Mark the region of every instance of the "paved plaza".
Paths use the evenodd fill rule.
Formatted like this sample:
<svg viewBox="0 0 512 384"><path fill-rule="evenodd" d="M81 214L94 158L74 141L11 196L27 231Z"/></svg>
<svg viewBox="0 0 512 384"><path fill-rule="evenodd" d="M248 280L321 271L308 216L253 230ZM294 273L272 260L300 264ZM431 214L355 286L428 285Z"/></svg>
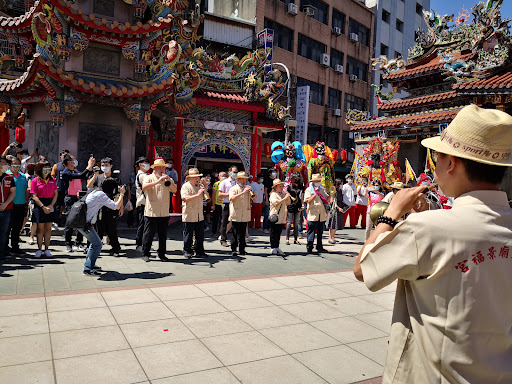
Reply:
<svg viewBox="0 0 512 384"><path fill-rule="evenodd" d="M280 384L353 383L379 383L386 354L395 285L374 294L354 278L351 269L364 237L363 230L342 230L337 233L342 243L328 247L329 254L306 255L305 245L281 245L289 257L271 256L267 235L255 230L248 250L249 256L234 259L227 248L220 249L219 242L212 240L204 243L209 259L185 259L181 254L180 228L178 224L169 234L168 249L169 262L152 261L146 264L134 250L133 233L121 234L122 247L130 250L116 258L104 253L97 263L107 272L100 277L82 276L83 255L65 253L61 236L54 236L53 259L11 258L2 264L0 284L0 383L17 384L117 384L276 383Z"/></svg>

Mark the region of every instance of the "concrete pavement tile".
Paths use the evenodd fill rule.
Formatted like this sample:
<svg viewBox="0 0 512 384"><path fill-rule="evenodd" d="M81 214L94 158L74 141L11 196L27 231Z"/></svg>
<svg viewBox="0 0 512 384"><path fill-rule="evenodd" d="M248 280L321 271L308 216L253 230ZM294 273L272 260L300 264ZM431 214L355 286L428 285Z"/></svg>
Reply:
<svg viewBox="0 0 512 384"><path fill-rule="evenodd" d="M392 311L382 311L384 312L379 312L364 314L352 316L385 332L389 334L391 326L392 320Z"/></svg>
<svg viewBox="0 0 512 384"><path fill-rule="evenodd" d="M52 361L44 361L35 363L11 366L0 368L0 382L8 384L33 384L37 381L37 384L55 384Z"/></svg>
<svg viewBox="0 0 512 384"><path fill-rule="evenodd" d="M44 293L45 289L42 283L40 284L36 284L18 285L17 289L16 290L16 294L20 295Z"/></svg>
<svg viewBox="0 0 512 384"><path fill-rule="evenodd" d="M17 281L18 281L18 285L28 285L39 284L43 284L43 275L41 274L28 274L24 275L19 275Z"/></svg>
<svg viewBox="0 0 512 384"><path fill-rule="evenodd" d="M345 314L327 305L317 301L310 301L312 302L289 304L280 306L281 308L304 321L308 322L335 318L347 316Z"/></svg>
<svg viewBox="0 0 512 384"><path fill-rule="evenodd" d="M178 285L180 286L161 287L155 288L151 288L151 291L163 301L194 298L208 296L201 290L193 285Z"/></svg>
<svg viewBox="0 0 512 384"><path fill-rule="evenodd" d="M386 356L388 347L388 337L383 337L385 338L380 338L368 340L347 344L350 348L354 349L363 355L383 366L385 365Z"/></svg>
<svg viewBox="0 0 512 384"><path fill-rule="evenodd" d="M195 316L181 318L184 324L199 338L248 331L253 330L250 326L232 313L228 312L222 312L224 313L219 313Z"/></svg>
<svg viewBox="0 0 512 384"><path fill-rule="evenodd" d="M39 274L42 274L43 267L41 266L34 266L36 267L25 269L20 269L18 272L19 275Z"/></svg>
<svg viewBox="0 0 512 384"><path fill-rule="evenodd" d="M324 349L294 354L294 357L320 376L327 380L329 383L336 384L352 383L380 376L384 369L378 364L346 346L342 345Z"/></svg>
<svg viewBox="0 0 512 384"><path fill-rule="evenodd" d="M97 289L97 287L95 283L91 280L87 280L89 281L70 281L72 291L73 290L84 290Z"/></svg>
<svg viewBox="0 0 512 384"><path fill-rule="evenodd" d="M345 271L343 272L337 272L336 274L340 276L344 277L354 282L359 282L355 277L352 271Z"/></svg>
<svg viewBox="0 0 512 384"><path fill-rule="evenodd" d="M302 323L300 319L277 307L264 307L266 308L261 308L242 310L233 312L244 321L256 329L261 329L281 326Z"/></svg>
<svg viewBox="0 0 512 384"><path fill-rule="evenodd" d="M280 356L287 353L256 331L247 332L204 338L201 340L214 355L225 365L230 365Z"/></svg>
<svg viewBox="0 0 512 384"><path fill-rule="evenodd" d="M363 300L358 297L344 297L346 298L330 299L322 301L322 303L326 304L348 315L355 315L365 313L380 312L387 309L381 306L368 302L370 301Z"/></svg>
<svg viewBox="0 0 512 384"><path fill-rule="evenodd" d="M308 324L296 324L281 327L265 329L261 330L260 332L269 339L290 354L339 345L341 343Z"/></svg>
<svg viewBox="0 0 512 384"><path fill-rule="evenodd" d="M78 294L59 296L50 296L46 298L47 302L48 312L52 312L70 310L93 308L106 307L106 303L100 293L88 293L86 294Z"/></svg>
<svg viewBox="0 0 512 384"><path fill-rule="evenodd" d="M314 299L294 289L288 288L283 289L268 291L264 291L258 292L256 293L274 304L279 305L313 301Z"/></svg>
<svg viewBox="0 0 512 384"><path fill-rule="evenodd" d="M335 284L331 286L335 288L343 291L353 296L367 295L371 293L364 283L362 282L348 282L350 283L336 284Z"/></svg>
<svg viewBox="0 0 512 384"><path fill-rule="evenodd" d="M70 283L71 284L73 284L75 282L87 281L91 281L92 283L92 279L90 276L86 275L83 274L83 271L78 271L80 272L67 272L67 276Z"/></svg>
<svg viewBox="0 0 512 384"><path fill-rule="evenodd" d="M317 300L333 299L350 296L348 294L335 288L331 286L325 285L320 286L300 287L294 289Z"/></svg>
<svg viewBox="0 0 512 384"><path fill-rule="evenodd" d="M173 318L175 319L167 319L119 325L132 348L167 343L184 340L195 339L195 337L185 325L178 319Z"/></svg>
<svg viewBox="0 0 512 384"><path fill-rule="evenodd" d="M48 313L51 332L56 332L72 330L89 328L113 325L116 325L115 319L108 308L92 308L90 309L84 309L67 311L53 312Z"/></svg>
<svg viewBox="0 0 512 384"><path fill-rule="evenodd" d="M318 384L327 383L325 381L306 367L290 356L283 356L246 363L227 367L243 384L259 384L263 383L268 384Z"/></svg>
<svg viewBox="0 0 512 384"><path fill-rule="evenodd" d="M46 313L46 308L45 297L39 298L16 299L10 300L0 300L0 316L9 316L26 314L41 313Z"/></svg>
<svg viewBox="0 0 512 384"><path fill-rule="evenodd" d="M133 350L150 380L188 373L220 367L223 365L199 340L190 340L137 348Z"/></svg>
<svg viewBox="0 0 512 384"><path fill-rule="evenodd" d="M208 370L175 376L167 378L155 380L152 381L153 384L195 384L202 383L206 384L210 383L215 384L241 384L230 371L226 368L217 368Z"/></svg>
<svg viewBox="0 0 512 384"><path fill-rule="evenodd" d="M119 282L115 280L103 280L95 279L97 280L92 279L95 283L97 288L115 288L120 286ZM140 285L140 283L137 283L137 285Z"/></svg>
<svg viewBox="0 0 512 384"><path fill-rule="evenodd" d="M268 278L260 278L262 279L257 279L237 280L236 282L251 291L256 292L262 291L283 289L288 287L272 279Z"/></svg>
<svg viewBox="0 0 512 384"><path fill-rule="evenodd" d="M249 292L250 291L235 282L230 281L226 282L221 282L198 284L196 286L210 296L232 294Z"/></svg>
<svg viewBox="0 0 512 384"><path fill-rule="evenodd" d="M165 301L164 303L175 315L179 317L200 315L213 313L224 312L228 310L212 298L208 297L199 297L195 298L178 300Z"/></svg>
<svg viewBox="0 0 512 384"><path fill-rule="evenodd" d="M44 312L40 314L32 314L0 317L0 338L6 338L16 336L21 336L35 334L48 333L48 321L47 316Z"/></svg>
<svg viewBox="0 0 512 384"><path fill-rule="evenodd" d="M54 361L57 381L60 384L89 384L93 383L104 384L121 384L142 382L148 379L131 350L124 350L98 354L75 357L63 359L58 359Z"/></svg>
<svg viewBox="0 0 512 384"><path fill-rule="evenodd" d="M69 285L70 285L68 280L67 277L60 278L48 277L43 277L45 288L50 288L69 287Z"/></svg>
<svg viewBox="0 0 512 384"><path fill-rule="evenodd" d="M102 292L102 295L107 304L110 306L133 304L155 302L159 301L158 297L154 295L150 289L134 289L132 290Z"/></svg>
<svg viewBox="0 0 512 384"><path fill-rule="evenodd" d="M254 293L250 292L248 293L232 294L219 296L215 296L214 299L225 307L230 311L237 310L255 308L273 306L273 304Z"/></svg>
<svg viewBox="0 0 512 384"><path fill-rule="evenodd" d="M110 326L102 327L51 333L52 346L54 358L57 359L92 354L128 349L130 347L118 326Z"/></svg>
<svg viewBox="0 0 512 384"><path fill-rule="evenodd" d="M287 276L277 277L273 278L273 280L292 288L298 287L302 287L318 285L322 285L323 283L302 275L297 275L299 276Z"/></svg>
<svg viewBox="0 0 512 384"><path fill-rule="evenodd" d="M391 292L386 292L382 293L374 293L366 295L359 296L359 298L365 300L383 307L386 309L392 310L394 307L395 293Z"/></svg>
<svg viewBox="0 0 512 384"><path fill-rule="evenodd" d="M175 316L163 302L155 302L151 303L144 303L109 307L116 320L120 324L132 323L146 321L174 318Z"/></svg>
<svg viewBox="0 0 512 384"><path fill-rule="evenodd" d="M320 282L324 284L336 284L352 282L353 280L335 273L321 273L319 274L314 274L308 275L306 276L310 278Z"/></svg>
<svg viewBox="0 0 512 384"><path fill-rule="evenodd" d="M49 334L39 334L35 335L23 336L0 339L0 354L2 357L0 360L0 366L16 365L49 360L52 360L51 348Z"/></svg>
<svg viewBox="0 0 512 384"><path fill-rule="evenodd" d="M343 343L349 343L364 340L377 338L386 336L386 333L356 319L351 317L344 317L335 319L325 320L310 323L311 325L332 337L333 337Z"/></svg>

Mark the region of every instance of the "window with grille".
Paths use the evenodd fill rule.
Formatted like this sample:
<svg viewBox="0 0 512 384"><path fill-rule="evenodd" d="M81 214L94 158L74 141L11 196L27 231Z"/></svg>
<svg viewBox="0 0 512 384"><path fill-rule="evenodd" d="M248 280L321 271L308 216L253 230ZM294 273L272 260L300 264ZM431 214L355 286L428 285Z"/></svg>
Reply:
<svg viewBox="0 0 512 384"><path fill-rule="evenodd" d="M366 27L354 20L350 18L349 21L349 34L354 33L358 35L358 41L362 44L369 46L369 40L370 32L369 28Z"/></svg>
<svg viewBox="0 0 512 384"><path fill-rule="evenodd" d="M320 105L324 105L323 100L324 86L320 84L301 78L297 78L297 86L310 86L310 102L313 104Z"/></svg>
<svg viewBox="0 0 512 384"><path fill-rule="evenodd" d="M265 18L264 21L264 28L274 29L274 45L283 49L293 52L293 30L279 24L269 19Z"/></svg>
<svg viewBox="0 0 512 384"><path fill-rule="evenodd" d="M320 63L322 54L326 52L326 45L309 38L299 33L298 38L298 54L302 56L317 62Z"/></svg>
<svg viewBox="0 0 512 384"><path fill-rule="evenodd" d="M346 73L350 75L356 75L359 79L363 81L367 81L368 73L368 64L362 62L349 56L347 58L347 69Z"/></svg>

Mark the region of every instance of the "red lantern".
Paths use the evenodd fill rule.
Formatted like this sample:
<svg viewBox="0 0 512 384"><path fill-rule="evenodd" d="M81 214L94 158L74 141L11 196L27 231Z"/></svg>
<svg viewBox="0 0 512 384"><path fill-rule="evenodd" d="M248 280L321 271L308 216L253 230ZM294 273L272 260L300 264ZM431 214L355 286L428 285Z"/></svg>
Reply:
<svg viewBox="0 0 512 384"><path fill-rule="evenodd" d="M335 150L331 152L332 156L332 160L336 162L338 158L338 154L339 154L337 150Z"/></svg>
<svg viewBox="0 0 512 384"><path fill-rule="evenodd" d="M268 157L269 155L270 157L271 151L271 144L269 143L265 143L264 146L263 151L264 155Z"/></svg>
<svg viewBox="0 0 512 384"><path fill-rule="evenodd" d="M348 158L348 155L346 150L342 150L340 153L340 159L342 162L346 162Z"/></svg>
<svg viewBox="0 0 512 384"><path fill-rule="evenodd" d="M24 142L26 138L25 131L24 127L22 127L18 126L15 131L15 140L16 142L21 144L24 143Z"/></svg>

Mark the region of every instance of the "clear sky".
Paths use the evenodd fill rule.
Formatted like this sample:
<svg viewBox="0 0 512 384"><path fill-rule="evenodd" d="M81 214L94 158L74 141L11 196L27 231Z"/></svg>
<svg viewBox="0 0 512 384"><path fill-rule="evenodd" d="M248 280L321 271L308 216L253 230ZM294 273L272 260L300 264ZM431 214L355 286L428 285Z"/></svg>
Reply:
<svg viewBox="0 0 512 384"><path fill-rule="evenodd" d="M431 0L430 8L435 10L439 14L454 14L456 18L463 7L467 9L471 13L471 8L476 5L480 1L476 0ZM501 7L501 12L502 18L512 18L512 0L504 0ZM509 24L512 25L512 22Z"/></svg>

